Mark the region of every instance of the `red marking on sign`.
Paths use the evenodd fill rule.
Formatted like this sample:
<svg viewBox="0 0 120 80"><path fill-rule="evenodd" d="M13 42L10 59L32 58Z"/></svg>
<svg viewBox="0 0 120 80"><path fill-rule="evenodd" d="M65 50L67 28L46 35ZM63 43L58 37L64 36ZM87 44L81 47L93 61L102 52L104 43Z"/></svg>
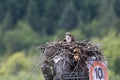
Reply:
<svg viewBox="0 0 120 80"><path fill-rule="evenodd" d="M102 62L97 61L99 62L95 61L95 63L94 61L90 68L89 75L90 80L108 80L108 74L106 65Z"/></svg>

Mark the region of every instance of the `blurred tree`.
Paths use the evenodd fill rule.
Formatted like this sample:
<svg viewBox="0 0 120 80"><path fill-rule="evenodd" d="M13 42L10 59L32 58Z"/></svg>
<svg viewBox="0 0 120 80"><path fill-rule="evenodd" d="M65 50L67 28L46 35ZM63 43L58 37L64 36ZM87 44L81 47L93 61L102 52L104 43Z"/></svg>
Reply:
<svg viewBox="0 0 120 80"><path fill-rule="evenodd" d="M3 42L3 31L1 25L0 26L0 54L2 54L5 50L5 46Z"/></svg>
<svg viewBox="0 0 120 80"><path fill-rule="evenodd" d="M37 2L34 0L29 0L28 9L27 7L27 12L26 16L27 20L31 26L33 30L38 31L36 32L40 32L41 31L43 27L41 26L40 19L41 19L38 7L37 6ZM40 4L38 4L42 7L40 8L43 8Z"/></svg>
<svg viewBox="0 0 120 80"><path fill-rule="evenodd" d="M1 31L5 32L5 30L9 30L14 28L15 26L12 19L13 19L11 14L9 13L10 12L6 13L6 15L2 23L3 30Z"/></svg>
<svg viewBox="0 0 120 80"><path fill-rule="evenodd" d="M13 26L14 28L11 18L12 20L11 16L12 17L9 13L6 13L6 15L3 21L2 22L1 26L0 27L0 42L1 40L0 45L0 51L1 53L4 52L5 48L4 40L4 36L7 30L12 29L13 29Z"/></svg>
<svg viewBox="0 0 120 80"><path fill-rule="evenodd" d="M119 35L120 26L119 13L119 0L0 0L0 42L1 48L4 52L5 50L5 45L8 49L8 44L16 46L19 45L15 51L17 50L20 50L24 48L29 47L32 45L38 44L39 43L43 43L51 39L56 35L53 34L61 35L62 37L64 33L63 32L69 31L77 35L73 32L77 32L75 33L79 34L79 30L81 34L82 32L83 37L89 38L97 36L102 37L107 34L110 28L112 27L116 28L117 31L118 29L118 33L117 34ZM28 35L21 34L20 32L26 33L28 32L32 37L27 34ZM32 39L34 38L38 38L36 40ZM20 27L22 28L18 28L18 26L22 26ZM39 38L42 41L38 41ZM26 37L29 39L28 41L26 38ZM36 41L34 42L32 44L32 41ZM13 47L11 48L9 45L10 49L12 49ZM21 22L23 23L19 23L19 21ZM23 25L25 28L22 27ZM25 31L25 32L22 31L26 30ZM15 40L15 41L13 40L14 38ZM31 31L26 31L29 30ZM17 36L19 35L20 37ZM10 50L13 51L14 51L14 50ZM25 24L24 22L25 20Z"/></svg>
<svg viewBox="0 0 120 80"><path fill-rule="evenodd" d="M31 64L29 58L25 56L26 55L22 52L19 52L15 53L13 55L9 56L7 60L2 64L0 70L0 74L4 74L4 75L6 74L9 75L7 74L11 75L12 74L16 75L20 72L24 70L25 71L27 71L31 69Z"/></svg>
<svg viewBox="0 0 120 80"><path fill-rule="evenodd" d="M40 43L40 40L38 35L34 32L33 32L31 28L27 23L23 22L19 22L14 30L10 31L8 31L5 33L4 42L5 46L6 44L6 49L7 53L10 53L14 51L18 51L29 47L30 46L36 45Z"/></svg>
<svg viewBox="0 0 120 80"><path fill-rule="evenodd" d="M77 10L75 8L74 4L71 2L70 1L64 10L61 16L61 18L59 22L59 26L63 28L64 28L69 31L70 30L75 29L73 28L77 27L78 23Z"/></svg>
<svg viewBox="0 0 120 80"><path fill-rule="evenodd" d="M91 21L98 16L99 12L98 14L98 10L101 5L101 1L99 0L90 0L92 1L86 0L74 0L74 3L76 8L79 12L80 15L81 13L81 17L84 22L87 23Z"/></svg>
<svg viewBox="0 0 120 80"><path fill-rule="evenodd" d="M5 0L8 2L6 2L8 9L8 11L12 14L13 18L13 22L16 24L18 20L20 20L24 18L27 10L28 1L30 0L8 0L10 1Z"/></svg>
<svg viewBox="0 0 120 80"><path fill-rule="evenodd" d="M114 71L115 74L120 74L120 69L119 71L120 63L119 65L120 61L120 54L119 53L120 51L119 46L120 48L120 43L119 38L120 40L120 34L119 36L117 35L116 34L116 30L113 28L109 30L107 35L102 38L97 38L97 41L96 39L93 41L101 42L99 43L103 44L102 48L104 55L105 55L108 62L108 68L113 71Z"/></svg>
<svg viewBox="0 0 120 80"><path fill-rule="evenodd" d="M28 15L27 13L27 19L32 26L31 27L36 31L39 33L41 33L51 35L55 32L55 27L56 23L54 22L57 22L59 16L58 15L58 11L57 6L54 0L47 1L47 2L43 0L37 1L30 0L28 8L28 13L27 11Z"/></svg>
<svg viewBox="0 0 120 80"><path fill-rule="evenodd" d="M6 6L7 6L4 0L0 0L0 22L1 24L3 20L7 11Z"/></svg>
<svg viewBox="0 0 120 80"><path fill-rule="evenodd" d="M114 5L113 4L114 10L115 12L117 17L120 17L120 7L119 9L120 5L120 0L115 0Z"/></svg>

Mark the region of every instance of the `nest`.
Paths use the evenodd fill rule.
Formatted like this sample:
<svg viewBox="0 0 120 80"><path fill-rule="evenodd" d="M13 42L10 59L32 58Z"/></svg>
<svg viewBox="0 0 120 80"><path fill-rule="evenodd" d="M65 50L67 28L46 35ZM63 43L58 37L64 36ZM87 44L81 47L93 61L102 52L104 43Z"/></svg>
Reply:
<svg viewBox="0 0 120 80"><path fill-rule="evenodd" d="M88 76L88 73L87 62L91 60L91 56L93 61L93 59L99 61L105 60L104 59L104 57L100 48L101 45L100 44L89 41L84 41L78 42L80 41L74 41L70 43L69 43L62 41L58 40L53 42L47 43L44 45L40 46L40 50L41 49L43 54L44 54L45 59L45 63L46 61L48 65L49 63L49 66L53 67L55 71L55 75L57 76L58 74L56 73L59 73L59 75L65 74L69 73L72 74L77 71L83 73L78 74L80 75L81 74L82 76L82 77L87 74Z"/></svg>
<svg viewBox="0 0 120 80"><path fill-rule="evenodd" d="M57 40L59 41L55 41L53 42L47 43L44 45L40 46L40 50L41 49L43 54L44 54L46 59L50 61L52 61L55 56L64 56L62 57L69 55L73 55L73 59L74 59L78 60L84 58L82 57L87 58L93 56L97 59L95 60L103 60L104 58L104 57L100 48L101 44L96 43L88 41L80 41L82 42L75 41L71 43L67 43L63 41L61 41ZM75 56L77 56L80 58L75 58Z"/></svg>

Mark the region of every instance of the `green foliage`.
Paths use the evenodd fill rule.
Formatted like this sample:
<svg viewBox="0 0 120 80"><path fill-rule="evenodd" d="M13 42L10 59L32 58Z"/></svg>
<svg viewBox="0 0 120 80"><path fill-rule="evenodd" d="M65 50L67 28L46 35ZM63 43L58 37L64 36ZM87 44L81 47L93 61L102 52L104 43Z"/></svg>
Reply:
<svg viewBox="0 0 120 80"><path fill-rule="evenodd" d="M90 0L92 1L86 0L60 0L51 0L47 1L43 0L8 0L10 1L4 0L5 1L0 1L0 26L0 46L2 49L0 52L5 52L5 53L17 51L21 50L21 49L30 47L32 45L40 44L51 39L50 37L55 35L53 34L58 34L60 30L68 31L71 32L76 29L79 29L83 36L90 39L92 37L100 36L101 37L107 34L107 30L111 28L111 27L115 27L118 31L118 33L120 29L119 26L120 25L119 18L115 16L118 16L119 14L119 0L110 0L112 1L106 0L101 0L103 1L97 0ZM82 26L81 24L82 22Z"/></svg>
<svg viewBox="0 0 120 80"><path fill-rule="evenodd" d="M84 35L81 30L78 29L80 28L72 30L71 31L70 33L74 35L76 40L82 40L86 39Z"/></svg>
<svg viewBox="0 0 120 80"><path fill-rule="evenodd" d="M90 39L94 40L95 42L99 42L103 44L103 51L107 58L107 59L109 66L110 71L109 69L110 77L111 75L110 80L119 80L119 76L120 72L119 67L120 67L119 62L120 64L120 53L119 55L120 49L120 40L119 42L120 34L120 4L119 6L120 2L119 0L0 0L0 54L5 55L3 56L16 52L26 49L27 49L30 54L32 53L36 54L36 52L28 49L28 48L32 48L34 46L58 39L59 38L63 39L64 37L65 32L69 31L70 32L74 35L77 40ZM19 70L26 68L24 63L20 58L20 61L16 62L17 61L15 57L19 58L16 56L14 57L15 53L14 55L10 56L8 60L5 63L1 62L0 70L0 74L4 74L15 73L19 72ZM25 59L29 59L25 57L20 54L15 54L20 56ZM19 67L15 67L16 64L22 66L19 68ZM23 75L28 73L24 73L24 69L22 73L21 71L20 72ZM15 72L11 72L12 68L16 69L18 70L12 70ZM10 69L6 66L12 67ZM12 76L16 78L15 79L20 80L14 76ZM18 64L16 63L21 63L22 61L22 64ZM12 77L11 80L15 80ZM10 79L6 78L6 80Z"/></svg>
<svg viewBox="0 0 120 80"><path fill-rule="evenodd" d="M31 68L30 60L25 56L23 52L17 52L19 53L15 53L14 55L9 56L8 60L7 60L3 63L2 64L2 65L0 69L0 73L1 75L4 74L12 74L16 75L21 71L23 70L26 71L30 70Z"/></svg>
<svg viewBox="0 0 120 80"><path fill-rule="evenodd" d="M119 38L120 40L120 35L117 35L116 37L116 33L117 34L114 29L112 29L108 32L107 36L104 36L101 40L100 38L93 40L96 41L97 41L101 43L102 45L103 43L103 47L102 48L104 53L106 57L108 62L109 68L110 69L116 74L120 74L120 68L119 70L120 64L119 65L120 61L120 53L119 55L120 49L119 50L120 46L120 43Z"/></svg>
<svg viewBox="0 0 120 80"><path fill-rule="evenodd" d="M119 58L120 59L119 55L120 56L119 52L120 52L119 48L120 46L120 41L119 43L120 36L115 37L115 32L114 34L111 30L109 35L108 33L108 35L107 39L110 40L109 43L104 46L104 51L108 58L108 61L110 66L109 66L113 71L114 69L115 73L120 73L120 70L119 69L120 65L118 63L120 62ZM103 40L106 39L105 37ZM112 34L111 35L111 33L112 33ZM112 47L109 47L110 46Z"/></svg>
<svg viewBox="0 0 120 80"><path fill-rule="evenodd" d="M115 0L114 6L114 10L118 18L119 16L120 18L120 11L119 6L120 8L120 1L119 0Z"/></svg>
<svg viewBox="0 0 120 80"><path fill-rule="evenodd" d="M19 22L17 25L17 26L14 30L8 31L5 33L4 39L4 43L6 46L6 48L8 52L6 53L11 53L13 51L17 51L21 49L28 48L26 47L32 46L36 44L39 44L40 41L38 40L40 40L39 35L32 31L32 30L28 24L24 22Z"/></svg>

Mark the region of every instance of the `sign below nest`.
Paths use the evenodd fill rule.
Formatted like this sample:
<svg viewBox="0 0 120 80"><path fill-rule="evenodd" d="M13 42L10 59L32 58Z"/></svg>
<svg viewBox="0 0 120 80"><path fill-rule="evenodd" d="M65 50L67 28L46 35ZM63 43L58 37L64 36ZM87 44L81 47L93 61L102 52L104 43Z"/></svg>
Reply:
<svg viewBox="0 0 120 80"><path fill-rule="evenodd" d="M81 80L89 80L89 65L91 65L94 61L101 62L105 62L104 57L100 48L100 44L89 41L80 41L80 42L75 40L73 36L68 32L67 32L64 40L59 40L52 42L44 44L46 45L40 46L40 50L41 49L43 54L45 55L45 59L41 68L44 76L45 78L45 80L76 80L74 79Z"/></svg>

